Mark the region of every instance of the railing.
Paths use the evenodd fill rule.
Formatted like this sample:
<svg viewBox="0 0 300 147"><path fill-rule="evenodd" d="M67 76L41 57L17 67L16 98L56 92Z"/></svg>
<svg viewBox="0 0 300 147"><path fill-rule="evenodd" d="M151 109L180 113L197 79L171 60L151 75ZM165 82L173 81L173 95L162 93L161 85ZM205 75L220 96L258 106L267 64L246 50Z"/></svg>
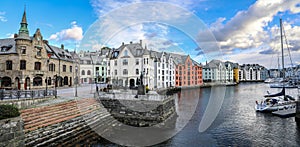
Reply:
<svg viewBox="0 0 300 147"><path fill-rule="evenodd" d="M32 98L45 98L47 96L55 96L57 95L57 91L55 90L23 90L2 90L1 88L0 93L0 100L17 99Z"/></svg>

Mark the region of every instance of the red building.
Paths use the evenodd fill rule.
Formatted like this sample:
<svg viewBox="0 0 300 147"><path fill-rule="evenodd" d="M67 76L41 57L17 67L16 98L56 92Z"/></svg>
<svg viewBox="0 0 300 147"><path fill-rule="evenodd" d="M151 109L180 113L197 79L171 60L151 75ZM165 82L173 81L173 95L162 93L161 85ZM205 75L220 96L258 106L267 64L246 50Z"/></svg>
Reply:
<svg viewBox="0 0 300 147"><path fill-rule="evenodd" d="M177 57L176 64L176 86L181 86L185 87L192 86L199 86L203 84L202 75L202 65L191 59L189 55L184 55L186 56Z"/></svg>

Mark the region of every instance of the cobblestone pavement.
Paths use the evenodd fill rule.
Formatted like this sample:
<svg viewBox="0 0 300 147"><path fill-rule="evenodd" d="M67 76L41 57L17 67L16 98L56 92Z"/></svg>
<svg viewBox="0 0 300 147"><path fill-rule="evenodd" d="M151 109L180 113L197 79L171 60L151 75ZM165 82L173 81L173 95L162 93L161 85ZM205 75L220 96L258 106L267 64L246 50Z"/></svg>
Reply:
<svg viewBox="0 0 300 147"><path fill-rule="evenodd" d="M39 104L36 106L45 106L59 103L72 100L86 98L93 98L96 90L96 85L94 84L88 84L84 85L81 85L77 87L77 96L79 97L75 97L75 93L76 89L74 85L74 87L66 88L61 88L57 89L57 98L52 100L47 101Z"/></svg>

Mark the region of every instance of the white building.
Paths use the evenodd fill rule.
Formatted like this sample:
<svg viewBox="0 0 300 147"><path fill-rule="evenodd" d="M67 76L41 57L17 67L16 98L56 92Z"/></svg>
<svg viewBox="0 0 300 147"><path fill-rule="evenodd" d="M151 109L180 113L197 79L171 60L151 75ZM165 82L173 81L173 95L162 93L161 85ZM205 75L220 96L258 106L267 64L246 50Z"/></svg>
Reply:
<svg viewBox="0 0 300 147"><path fill-rule="evenodd" d="M206 82L220 82L233 81L233 69L231 64L226 64L223 62L219 60L212 60L204 66L203 67L203 81Z"/></svg>
<svg viewBox="0 0 300 147"><path fill-rule="evenodd" d="M107 79L106 74L106 59L105 55L102 55L100 51L92 52L84 51L80 51L78 54L80 61L79 65L80 67L79 76L80 74L80 83L83 84L99 83L102 82L106 83Z"/></svg>
<svg viewBox="0 0 300 147"><path fill-rule="evenodd" d="M151 53L156 55L156 59L157 59L154 66L156 70L155 79L155 84L156 88L164 88L168 87L175 86L175 71L176 67L174 63L174 59L173 54L168 53L164 52L151 52Z"/></svg>
<svg viewBox="0 0 300 147"><path fill-rule="evenodd" d="M149 50L145 47L144 49L140 39L140 43L134 43L130 42L130 44L126 44L122 43L122 45L117 49L112 50L109 56L109 62L107 62L107 76L111 79L110 83L116 86L130 87L131 88L136 87L140 84L141 74L143 75L143 81L142 81L144 85L148 85L150 89L159 88L169 87L175 85L175 66L172 57L168 54Z"/></svg>
<svg viewBox="0 0 300 147"><path fill-rule="evenodd" d="M268 76L267 77L267 72L266 68L260 65L256 64L244 64L240 66L239 75L240 82L241 81L264 81Z"/></svg>

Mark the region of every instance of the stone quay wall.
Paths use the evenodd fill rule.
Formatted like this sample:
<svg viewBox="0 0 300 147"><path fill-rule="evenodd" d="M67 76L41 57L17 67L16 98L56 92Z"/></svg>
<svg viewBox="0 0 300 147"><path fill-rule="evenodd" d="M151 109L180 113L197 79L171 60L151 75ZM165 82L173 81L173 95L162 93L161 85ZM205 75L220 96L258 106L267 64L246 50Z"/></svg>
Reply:
<svg viewBox="0 0 300 147"><path fill-rule="evenodd" d="M50 97L42 98L28 98L17 100L19 99L4 100L0 101L0 105L13 105L20 109L24 109L32 107L40 103L50 100L57 99L53 96L48 96Z"/></svg>
<svg viewBox="0 0 300 147"><path fill-rule="evenodd" d="M0 121L0 147L13 147L24 146L24 139L25 137L23 129L23 122L21 118L19 117L14 117L16 118L12 118L1 120Z"/></svg>
<svg viewBox="0 0 300 147"><path fill-rule="evenodd" d="M134 98L134 95L131 95L133 98L125 99L121 97L117 98L110 98L110 96L106 97L108 95L103 95L99 97L102 104L110 113L113 117L124 124L139 127L146 127L156 125L165 121L176 114L175 104L175 100L174 96L167 96L169 97L158 99L160 100L156 99L149 98L149 95L139 95L138 98ZM129 97L128 95L126 96L123 95L123 97Z"/></svg>

